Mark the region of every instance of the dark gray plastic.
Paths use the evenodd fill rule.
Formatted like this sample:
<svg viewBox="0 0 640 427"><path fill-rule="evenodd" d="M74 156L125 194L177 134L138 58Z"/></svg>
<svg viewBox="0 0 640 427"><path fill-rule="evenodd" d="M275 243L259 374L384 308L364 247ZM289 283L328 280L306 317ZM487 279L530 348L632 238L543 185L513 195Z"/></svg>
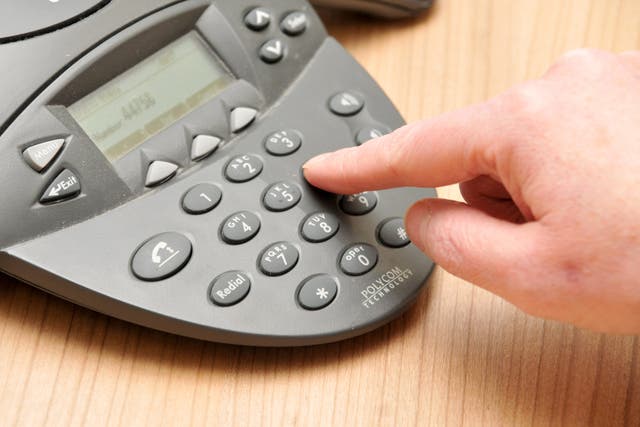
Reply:
<svg viewBox="0 0 640 427"><path fill-rule="evenodd" d="M304 0L269 0L268 6L276 22L293 10L304 11L310 19L305 33L289 38L273 23L260 33L246 28L243 16L257 4L250 0L220 1L189 0L180 2L114 0L107 6L79 22L55 32L0 47L0 61L11 65L1 71L22 79L0 79L0 88L7 96L0 114L0 169L13 190L4 190L0 213L0 270L46 291L98 311L145 326L202 339L248 345L307 345L345 339L371 330L402 313L420 292L433 265L413 244L394 250L377 243L377 227L385 218L400 217L413 201L436 195L432 189L403 189L379 191L376 208L361 216L348 215L339 208L338 196L311 188L302 177L301 165L314 155L355 144L355 135L365 126L383 124L394 129L404 124L401 116L369 75L327 34L310 6ZM67 106L171 41L195 29L237 79L226 90L111 165L68 113ZM192 248L188 261L176 274L152 283L137 278L130 264L143 242L168 232L185 237ZM305 310L297 300L301 282L316 274L327 274L336 278L339 292L331 304L319 310ZM240 302L223 308L210 299L211 282L227 271L242 271L251 281L250 290ZM261 253L275 242L288 242L299 255L293 269L277 277L266 274L260 269ZM373 246L379 255L374 268L358 277L345 274L339 267L342 250L356 243ZM216 208L200 216L186 213L181 202L188 191L203 182L217 185L224 195ZM38 200L45 188L65 169L73 171L83 186L76 198L44 206ZM264 191L270 184L285 181L297 185L301 192L300 202L285 212L272 212L263 206ZM21 156L28 146L57 138L67 141L60 154L42 174L33 170ZM313 212L326 212L338 218L338 231L326 241L314 244L301 236L303 221ZM260 174L241 184L225 178L225 167L233 157L252 153L264 165ZM265 150L266 137L284 129L296 129L304 140L296 151L280 157ZM246 211L257 221L251 235L228 245L222 233L226 220ZM361 94L366 105L355 115L342 117L332 113L327 106L332 95L347 91ZM149 163L159 160L179 165L178 173L170 181L148 190L143 184ZM191 144L195 135L216 135L223 141L213 155L199 161L191 160ZM259 47L267 40L279 37L287 41L287 53L278 64L266 64L259 57ZM230 111L244 105L259 111L255 121L237 135L230 130ZM150 262L158 241L145 256Z"/></svg>

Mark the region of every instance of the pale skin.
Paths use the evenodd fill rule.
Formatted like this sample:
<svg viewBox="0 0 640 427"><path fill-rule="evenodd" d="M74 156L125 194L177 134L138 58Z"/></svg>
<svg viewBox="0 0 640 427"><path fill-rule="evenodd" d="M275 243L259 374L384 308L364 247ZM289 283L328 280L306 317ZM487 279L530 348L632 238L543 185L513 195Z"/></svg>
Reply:
<svg viewBox="0 0 640 427"><path fill-rule="evenodd" d="M530 314L604 332L640 334L640 51L619 54L583 49L564 54L540 79L526 82L486 102L409 125L363 145L319 156L304 164L304 175L311 184L340 195L404 186L438 187L458 183L466 203L440 199L420 200L406 212L405 222L411 241L447 271L496 294Z"/></svg>

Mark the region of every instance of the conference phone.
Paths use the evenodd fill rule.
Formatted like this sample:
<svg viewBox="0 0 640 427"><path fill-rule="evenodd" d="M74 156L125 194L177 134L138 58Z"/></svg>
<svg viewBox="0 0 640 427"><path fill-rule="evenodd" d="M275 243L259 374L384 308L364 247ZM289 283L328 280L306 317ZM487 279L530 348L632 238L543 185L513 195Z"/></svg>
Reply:
<svg viewBox="0 0 640 427"><path fill-rule="evenodd" d="M432 189L405 188L339 196L316 189L305 182L301 165L316 154L365 143L402 125L404 120L375 82L326 31L311 6L304 0L137 0L64 0L37 4L11 1L10 17L0 18L0 95L0 168L3 180L0 209L0 270L50 293L102 313L159 330L212 341L261 346L308 345L344 339L372 330L403 312L421 291L434 264L409 241L401 216L413 201L436 195Z"/></svg>

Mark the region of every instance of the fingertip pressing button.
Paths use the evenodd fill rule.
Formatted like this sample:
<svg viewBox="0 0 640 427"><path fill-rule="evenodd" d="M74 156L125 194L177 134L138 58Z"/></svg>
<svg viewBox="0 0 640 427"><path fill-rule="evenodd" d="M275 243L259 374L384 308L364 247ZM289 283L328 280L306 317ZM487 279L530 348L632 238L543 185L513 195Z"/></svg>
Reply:
<svg viewBox="0 0 640 427"><path fill-rule="evenodd" d="M381 243L387 247L396 248L404 247L410 243L410 240L407 233L402 218L389 218L381 223L378 229L378 238Z"/></svg>
<svg viewBox="0 0 640 427"><path fill-rule="evenodd" d="M356 136L356 144L360 145L370 140L381 137L391 132L391 129L385 126L368 126L359 130Z"/></svg>

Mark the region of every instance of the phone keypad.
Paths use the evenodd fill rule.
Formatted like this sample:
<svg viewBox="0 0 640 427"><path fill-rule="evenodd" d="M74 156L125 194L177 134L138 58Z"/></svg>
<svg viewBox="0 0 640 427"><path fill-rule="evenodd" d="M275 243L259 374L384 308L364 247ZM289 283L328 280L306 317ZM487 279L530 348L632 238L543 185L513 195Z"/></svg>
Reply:
<svg viewBox="0 0 640 427"><path fill-rule="evenodd" d="M360 242L350 244L337 254L337 272L316 272L300 282L294 296L299 307L305 310L319 310L328 306L338 297L340 283L335 273L351 276L362 276L374 269L380 260L378 250L372 244ZM369 214L377 207L379 201L377 192L362 192L357 194L339 196L336 201L339 211L323 210L306 215L299 223L299 237L304 241L319 245L332 239L340 232L341 224L340 215L357 216ZM251 287L261 285L260 280L255 284L241 265L237 265L238 270L231 270L217 276L209 285L208 298L215 306L226 307L241 303L250 293ZM294 270L301 258L300 245L289 241L281 241L267 245L257 256L256 263L258 274L272 277L285 275ZM232 245L240 245L248 242L258 235L262 225L258 212L243 210L227 216L219 225L219 235L223 242ZM260 195L260 202L265 211L282 212L292 209L301 202L303 194L302 187L293 180L282 180L268 185ZM188 190L183 196L182 209L190 215L205 214L218 206L222 198L222 187L212 183L201 183ZM266 166L258 153L243 153L232 157L223 168L224 177L230 182L236 184L248 182L260 175ZM291 128L284 128L267 134L263 141L264 151L274 157L288 156L296 152L303 143L302 132ZM382 220L377 227L371 230L371 237L388 248L402 248L410 243L401 218L393 217ZM149 270L150 246L159 242L154 238L141 248L135 256L134 274L144 280L160 280L178 272L187 263L177 259L166 268L168 275L153 275L139 266L145 258ZM329 107L337 116L350 116L359 113L365 106L364 98L353 92L342 92L330 98ZM381 125L359 127L355 137L358 144L387 133L391 130ZM192 251L189 242L188 255Z"/></svg>

